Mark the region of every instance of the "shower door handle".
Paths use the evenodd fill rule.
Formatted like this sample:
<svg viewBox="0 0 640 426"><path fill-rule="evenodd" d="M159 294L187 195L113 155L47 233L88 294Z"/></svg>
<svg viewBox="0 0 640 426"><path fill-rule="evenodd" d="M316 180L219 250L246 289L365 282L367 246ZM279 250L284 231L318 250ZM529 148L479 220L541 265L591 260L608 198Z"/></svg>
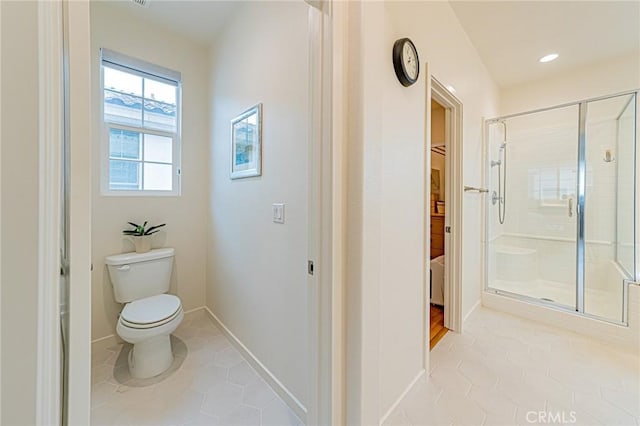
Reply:
<svg viewBox="0 0 640 426"><path fill-rule="evenodd" d="M568 215L569 217L573 217L573 198L569 198L568 201Z"/></svg>

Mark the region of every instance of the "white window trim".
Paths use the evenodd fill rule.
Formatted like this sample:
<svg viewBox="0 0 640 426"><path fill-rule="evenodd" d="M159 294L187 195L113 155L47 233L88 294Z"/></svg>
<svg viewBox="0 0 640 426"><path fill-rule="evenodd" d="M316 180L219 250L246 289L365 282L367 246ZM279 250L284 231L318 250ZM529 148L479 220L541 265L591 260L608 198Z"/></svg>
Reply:
<svg viewBox="0 0 640 426"><path fill-rule="evenodd" d="M114 67L126 72L137 74L141 76L146 76L150 75L158 79L163 80L167 83L173 84L181 82L181 73L135 58L109 50L105 48L101 48L101 64L104 62L108 62L114 66Z"/></svg>
<svg viewBox="0 0 640 426"><path fill-rule="evenodd" d="M182 175L181 158L182 87L181 74L177 72L102 48L101 50L100 65L100 117L102 130L101 135L100 159L101 172L101 195L111 197L152 197L165 196L170 197L181 196L181 179ZM177 86L176 109L176 133L165 131L125 125L104 120L104 61L109 62L114 68L118 68L126 72L143 76L150 76L160 81L165 80ZM114 190L109 188L109 169L110 151L109 128L115 128L162 136L171 137L174 141L172 145L172 190ZM140 162L145 162L143 158Z"/></svg>

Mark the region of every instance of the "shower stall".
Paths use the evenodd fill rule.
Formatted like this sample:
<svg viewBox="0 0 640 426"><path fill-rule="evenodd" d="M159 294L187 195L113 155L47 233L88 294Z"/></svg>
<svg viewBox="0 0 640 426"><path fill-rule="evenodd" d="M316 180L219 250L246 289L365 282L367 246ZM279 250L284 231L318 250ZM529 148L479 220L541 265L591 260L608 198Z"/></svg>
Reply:
<svg viewBox="0 0 640 426"><path fill-rule="evenodd" d="M485 126L486 180L489 190L486 200L486 291L589 316L615 323L626 323L628 283L637 280L640 273L638 259L636 147L638 91L610 96L487 120Z"/></svg>

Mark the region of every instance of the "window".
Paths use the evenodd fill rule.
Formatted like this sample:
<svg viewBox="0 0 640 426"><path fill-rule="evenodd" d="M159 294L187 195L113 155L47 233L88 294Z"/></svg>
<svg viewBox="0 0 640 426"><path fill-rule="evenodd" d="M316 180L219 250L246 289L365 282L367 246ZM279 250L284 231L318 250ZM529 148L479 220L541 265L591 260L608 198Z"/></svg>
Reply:
<svg viewBox="0 0 640 426"><path fill-rule="evenodd" d="M102 192L106 195L180 195L180 118L181 78L179 73L107 50L102 48L102 86L104 135Z"/></svg>
<svg viewBox="0 0 640 426"><path fill-rule="evenodd" d="M566 207L568 199L575 197L576 187L576 170L575 166L560 165L546 167L532 168L528 171L530 188L530 197L539 201L539 205L545 207Z"/></svg>

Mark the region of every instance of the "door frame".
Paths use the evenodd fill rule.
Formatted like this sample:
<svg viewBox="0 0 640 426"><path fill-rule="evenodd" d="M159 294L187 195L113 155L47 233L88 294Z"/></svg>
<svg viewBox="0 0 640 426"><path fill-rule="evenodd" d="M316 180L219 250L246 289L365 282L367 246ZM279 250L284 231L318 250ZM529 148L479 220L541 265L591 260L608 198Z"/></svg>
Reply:
<svg viewBox="0 0 640 426"><path fill-rule="evenodd" d="M69 425L90 424L91 366L91 183L91 142L92 138L91 125L91 76L90 17L89 0L62 0L64 15L64 34L51 34L52 37L66 37L68 42L64 60L68 63L67 83L68 87L69 134L68 197L69 231L69 251L68 255L69 269L69 331L67 355L69 368L68 372L67 417Z"/></svg>
<svg viewBox="0 0 640 426"><path fill-rule="evenodd" d="M463 103L455 97L451 90L430 73L429 63L425 67L428 78L426 88L426 107L427 121L425 152L427 157L426 161L425 180L430 175L431 165L431 103L432 99L442 105L445 109L445 139L446 143L445 174L445 197L447 201L447 206L445 216L445 227L449 227L450 232L445 232L444 325L450 330L456 332L462 332L463 323L462 316L462 277L463 195L462 182L463 160ZM429 345L428 332L430 328L430 304L425 291L425 322L427 327L424 334L425 338L425 367L428 371L428 361ZM430 230L430 203L431 191L430 184L426 184L426 194L424 206L425 224L425 230ZM425 253L430 254L429 235L425 232ZM430 288L430 274L426 273L425 278L425 290Z"/></svg>
<svg viewBox="0 0 640 426"><path fill-rule="evenodd" d="M90 163L91 115L89 0L56 0L38 3L39 83L39 177L42 189L39 196L38 325L37 347L38 351L36 394L36 417L38 424L60 424L63 411L61 385L61 343L59 294L60 264L59 253L61 232L60 211L63 195L60 189L62 168L63 120L68 120L69 126L68 142L69 152L68 214L70 219L68 246L69 335L67 340L68 376L66 419L69 425L85 425L90 423L91 325L91 167ZM67 103L65 116L64 97ZM63 39L67 43L63 49Z"/></svg>
<svg viewBox="0 0 640 426"><path fill-rule="evenodd" d="M308 163L309 169L308 212L308 260L313 263L313 274L308 270L307 281L308 288L309 372L309 399L306 405L306 425L332 424L334 399L333 395L335 384L340 382L340 378L335 376L335 351L342 349L334 343L334 323L336 319L332 314L341 300L335 300L334 295L338 291L334 277L334 215L332 146L332 89L332 1L304 0L309 6L309 107L310 119L308 127L309 141Z"/></svg>
<svg viewBox="0 0 640 426"><path fill-rule="evenodd" d="M310 391L306 424L333 424L345 415L342 400L344 349L342 304L343 300L343 229L342 225L344 169L340 164L336 170L333 155L343 158L342 137L333 139L334 129L343 121L335 120L334 105L344 100L344 94L333 87L334 45L332 35L333 1L306 0L312 6L308 20L314 33L310 33L310 109L312 118L309 124L311 148L309 163L311 167L309 205L318 215L310 219L310 258L316 262L316 275L309 280L310 336ZM61 71L63 62L68 60L69 106L70 187L69 192L70 237L69 242L69 320L68 425L90 424L91 329L91 274L91 143L91 86L90 17L89 0L56 0L51 2L40 2L39 6L44 12L39 18L40 42L61 44L64 37L68 40L68 51L40 49L40 72ZM48 249L40 252L55 268L55 275L49 274L39 287L40 300L47 306L40 306L38 354L50 354L38 368L58 376L38 375L36 414L43 424L59 424L60 402L60 355L53 345L59 342L59 306L57 297L59 222L52 221L41 211L41 218L47 220L47 226L40 229L48 235ZM54 99L44 105L47 113L40 123L43 140L61 142L59 128L63 115L62 103ZM48 188L54 196L47 198L49 212L60 207L60 191L53 178ZM45 79L55 93L64 94L65 82L46 74ZM41 163L41 174L59 173L60 162ZM339 20L345 20L339 11Z"/></svg>
<svg viewBox="0 0 640 426"><path fill-rule="evenodd" d="M48 37L50 33L62 34L63 18L62 3L54 2L38 2L38 60L39 64L38 77L39 91L38 95L39 155L39 192L38 271L37 346L48 350L38 350L36 370L36 424L56 424L60 422L62 409L60 402L61 395L61 331L59 302L60 260L59 256L60 238L61 187L63 131L63 70L61 61L63 45L62 37Z"/></svg>

